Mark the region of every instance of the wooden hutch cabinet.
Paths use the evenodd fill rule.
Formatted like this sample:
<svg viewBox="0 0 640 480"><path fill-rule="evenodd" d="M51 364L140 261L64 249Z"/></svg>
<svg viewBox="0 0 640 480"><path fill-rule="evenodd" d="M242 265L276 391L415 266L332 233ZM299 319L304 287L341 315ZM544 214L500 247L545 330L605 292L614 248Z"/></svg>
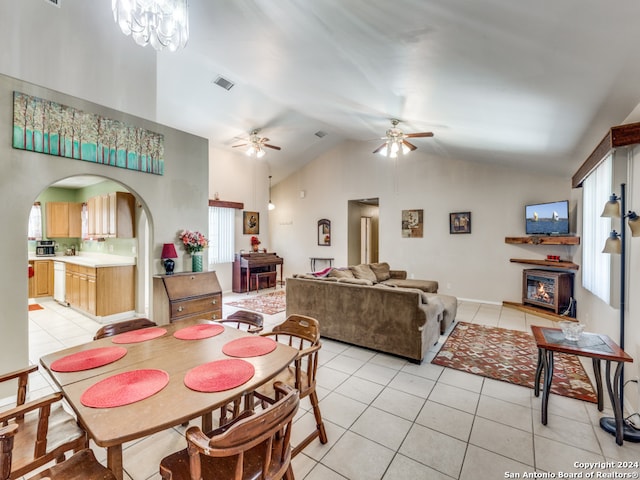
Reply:
<svg viewBox="0 0 640 480"><path fill-rule="evenodd" d="M222 319L222 292L215 271L207 272L192 272L176 273L172 275L158 275L153 277L153 319L159 324L165 324L190 318L200 318L212 320Z"/></svg>

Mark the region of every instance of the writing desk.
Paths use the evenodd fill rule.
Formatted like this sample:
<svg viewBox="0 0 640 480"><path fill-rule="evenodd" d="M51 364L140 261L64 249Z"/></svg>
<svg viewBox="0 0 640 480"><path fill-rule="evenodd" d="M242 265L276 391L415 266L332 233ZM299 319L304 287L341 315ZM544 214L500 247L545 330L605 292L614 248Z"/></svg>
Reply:
<svg viewBox="0 0 640 480"><path fill-rule="evenodd" d="M79 422L96 444L107 449L107 462L110 469L119 480L123 479L122 444L184 423L199 416L205 416L235 399L252 392L258 387L272 379L296 358L298 350L279 343L274 351L265 355L243 359L254 365L255 373L250 380L238 387L223 392L205 393L192 390L184 385L184 375L192 368L205 363L230 358L221 352L223 345L230 341L251 334L226 326L223 332L216 336L199 340L178 340L172 334L182 328L201 323L212 323L205 320L185 320L164 326L168 332L161 337L138 343L120 344L128 350L125 356L111 364L85 371L63 373L54 371L50 367L55 360L74 353L99 347L113 346L112 336L50 354L40 358L41 363L60 388L66 400L76 414ZM147 368L165 370L169 375L169 384L153 396L131 404L112 408L91 408L83 405L79 399L85 390L96 383L113 375L132 370Z"/></svg>

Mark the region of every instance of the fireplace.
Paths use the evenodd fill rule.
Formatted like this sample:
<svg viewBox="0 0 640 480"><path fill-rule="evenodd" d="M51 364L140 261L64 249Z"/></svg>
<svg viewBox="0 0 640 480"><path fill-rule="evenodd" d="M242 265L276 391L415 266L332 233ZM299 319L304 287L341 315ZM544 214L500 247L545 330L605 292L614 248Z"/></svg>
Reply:
<svg viewBox="0 0 640 480"><path fill-rule="evenodd" d="M551 310L556 314L566 314L570 316L575 316L575 309L572 301L573 293L573 273L534 269L525 269L523 272L523 295L522 303Z"/></svg>

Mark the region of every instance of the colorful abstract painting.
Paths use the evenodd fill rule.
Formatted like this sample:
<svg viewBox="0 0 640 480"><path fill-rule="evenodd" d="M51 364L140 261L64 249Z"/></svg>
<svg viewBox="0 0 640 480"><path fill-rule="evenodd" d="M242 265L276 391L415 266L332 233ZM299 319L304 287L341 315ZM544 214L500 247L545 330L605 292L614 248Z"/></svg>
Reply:
<svg viewBox="0 0 640 480"><path fill-rule="evenodd" d="M151 131L50 101L18 92L14 93L13 148L42 153L160 175L164 174L164 135Z"/></svg>

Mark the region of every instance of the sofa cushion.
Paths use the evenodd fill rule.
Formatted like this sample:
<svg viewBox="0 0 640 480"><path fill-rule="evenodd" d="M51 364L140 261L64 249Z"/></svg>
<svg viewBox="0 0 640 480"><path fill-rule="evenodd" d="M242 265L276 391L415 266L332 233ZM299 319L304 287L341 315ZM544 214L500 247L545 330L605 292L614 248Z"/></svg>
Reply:
<svg viewBox="0 0 640 480"><path fill-rule="evenodd" d="M349 268L334 268L329 272L328 277L343 278L355 278L352 272Z"/></svg>
<svg viewBox="0 0 640 480"><path fill-rule="evenodd" d="M388 263L384 262L380 263L373 263L369 265L376 277L376 282L382 282L390 278L390 267Z"/></svg>
<svg viewBox="0 0 640 480"><path fill-rule="evenodd" d="M417 288L425 292L433 293L437 293L438 289L438 282L436 281L425 280L415 279L394 279L392 278L384 281L384 283L397 286L397 287L410 288Z"/></svg>
<svg viewBox="0 0 640 480"><path fill-rule="evenodd" d="M346 278L341 278L337 279L338 283L346 283L360 285L371 286L375 284L371 281L366 279L352 278L348 278L344 277Z"/></svg>
<svg viewBox="0 0 640 480"><path fill-rule="evenodd" d="M362 264L358 265L349 267L355 278L359 279L363 279L371 281L372 283L376 283L377 279L375 274L372 270L369 264Z"/></svg>

